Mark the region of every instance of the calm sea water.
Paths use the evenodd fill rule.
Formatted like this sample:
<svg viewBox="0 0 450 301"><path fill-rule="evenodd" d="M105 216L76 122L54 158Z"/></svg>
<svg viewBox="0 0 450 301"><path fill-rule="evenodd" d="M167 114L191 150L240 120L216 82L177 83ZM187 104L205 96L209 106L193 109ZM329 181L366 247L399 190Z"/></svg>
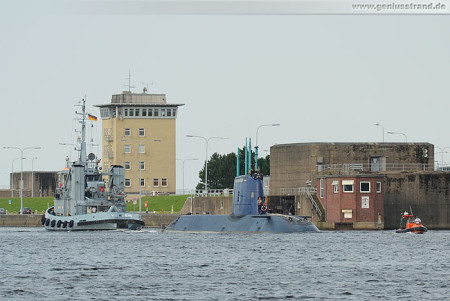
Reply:
<svg viewBox="0 0 450 301"><path fill-rule="evenodd" d="M90 232L48 232L39 228L0 228L1 254L0 300L278 300L283 299L302 300L442 300L450 298L450 231L430 231L424 235L396 234L392 231L328 231L319 233L291 234L199 234L167 233L147 228L140 232L120 231Z"/></svg>

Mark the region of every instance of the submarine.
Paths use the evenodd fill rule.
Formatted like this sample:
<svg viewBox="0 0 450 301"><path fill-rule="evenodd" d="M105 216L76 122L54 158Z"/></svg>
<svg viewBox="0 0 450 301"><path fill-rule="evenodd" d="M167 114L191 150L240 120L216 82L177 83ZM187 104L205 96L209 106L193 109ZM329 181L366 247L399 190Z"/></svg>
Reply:
<svg viewBox="0 0 450 301"><path fill-rule="evenodd" d="M228 215L182 215L170 223L164 230L168 232L213 232L234 233L238 232L265 233L284 233L307 232L320 232L318 228L309 220L310 216L301 216L277 214L267 213L265 203L261 203L264 199L263 190L263 175L258 172L253 172L253 168L248 174L236 176L234 181L232 213Z"/></svg>

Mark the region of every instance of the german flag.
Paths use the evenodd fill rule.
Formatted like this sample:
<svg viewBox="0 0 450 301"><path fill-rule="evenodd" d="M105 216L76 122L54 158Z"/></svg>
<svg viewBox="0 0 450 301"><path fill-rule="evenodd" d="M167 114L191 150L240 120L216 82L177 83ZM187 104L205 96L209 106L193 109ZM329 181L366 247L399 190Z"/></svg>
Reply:
<svg viewBox="0 0 450 301"><path fill-rule="evenodd" d="M88 115L88 119L93 121L97 121L97 117L93 115L89 114Z"/></svg>

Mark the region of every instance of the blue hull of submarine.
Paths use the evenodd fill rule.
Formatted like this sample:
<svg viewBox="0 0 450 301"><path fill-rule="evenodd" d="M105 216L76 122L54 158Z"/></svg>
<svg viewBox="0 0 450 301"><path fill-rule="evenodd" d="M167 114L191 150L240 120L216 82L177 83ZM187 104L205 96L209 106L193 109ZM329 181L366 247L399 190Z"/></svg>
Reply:
<svg viewBox="0 0 450 301"><path fill-rule="evenodd" d="M191 232L261 232L282 233L305 232L319 232L318 228L311 222L306 217L275 214L258 214L258 197L263 198L262 178L257 178L247 175L235 177L233 197L233 210L231 215L182 215L167 226L164 231Z"/></svg>

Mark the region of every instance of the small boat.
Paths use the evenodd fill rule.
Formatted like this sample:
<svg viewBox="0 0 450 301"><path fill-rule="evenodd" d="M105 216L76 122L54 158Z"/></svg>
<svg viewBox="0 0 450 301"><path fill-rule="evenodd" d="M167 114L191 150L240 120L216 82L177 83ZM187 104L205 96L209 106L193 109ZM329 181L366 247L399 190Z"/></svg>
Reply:
<svg viewBox="0 0 450 301"><path fill-rule="evenodd" d="M405 233L422 234L428 231L428 229L424 226L423 225L421 219L417 217L415 219L413 215L414 214L410 214L406 211L402 214L400 222L400 228L395 232L398 233Z"/></svg>
<svg viewBox="0 0 450 301"><path fill-rule="evenodd" d="M59 173L53 207L48 208L40 220L46 230L55 231L104 230L113 230L120 229L139 230L145 225L138 213L126 212L124 185L124 170L122 166L114 165L106 172L101 171L100 161L92 152L86 157L86 147L85 136L86 120L89 116L85 110L85 100L83 100L81 118L80 122L82 126L79 150L79 159L75 162L70 162L66 158L66 167Z"/></svg>

